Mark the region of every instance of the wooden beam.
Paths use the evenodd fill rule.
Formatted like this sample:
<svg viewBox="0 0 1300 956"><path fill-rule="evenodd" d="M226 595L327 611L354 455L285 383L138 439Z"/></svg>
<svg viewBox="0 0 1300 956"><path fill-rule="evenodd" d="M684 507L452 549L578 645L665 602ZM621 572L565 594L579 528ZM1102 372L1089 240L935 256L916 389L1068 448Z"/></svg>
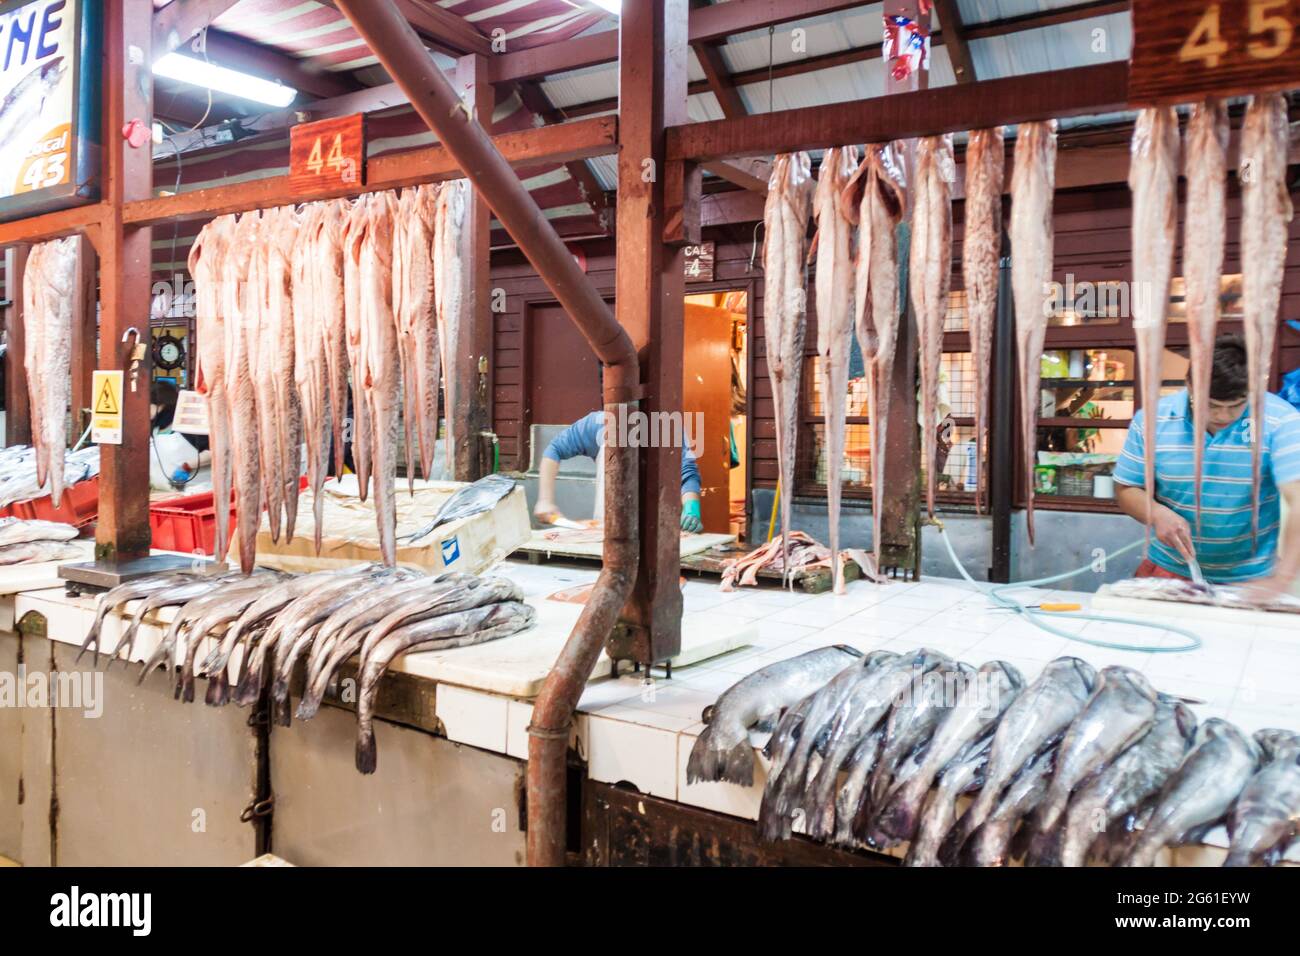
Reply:
<svg viewBox="0 0 1300 956"><path fill-rule="evenodd" d="M152 36L155 57L177 50L202 30L208 27L224 13L237 4L240 0L173 0L154 13Z"/></svg>
<svg viewBox="0 0 1300 956"><path fill-rule="evenodd" d="M210 60L226 67L284 83L311 97L333 97L356 91L359 85L344 74L314 69L307 63L269 47L261 46L237 36L209 29L206 37L207 53Z"/></svg>
<svg viewBox="0 0 1300 956"><path fill-rule="evenodd" d="M606 192L585 159L579 159L566 163L566 169L577 185L584 201L590 203L600 225L601 233L608 235L613 231L613 214ZM526 81L516 86L524 106L549 124L563 122L563 118L550 101L537 81Z"/></svg>
<svg viewBox="0 0 1300 956"><path fill-rule="evenodd" d="M619 68L620 113L615 300L616 316L642 356L643 411L676 415L682 413L684 325L684 262L680 247L665 246L666 202L665 128L686 119L687 54L687 0L640 0L623 6ZM639 493L640 557L633 596L625 613L634 626L629 639L616 648L606 645L611 657L656 662L675 655L680 650L682 597L678 582L680 570L681 447L650 447L641 449ZM647 168L661 173L646 177Z"/></svg>
<svg viewBox="0 0 1300 956"><path fill-rule="evenodd" d="M974 82L977 76L960 11L956 0L933 0L939 17L947 50L957 83L962 84Z"/></svg>
<svg viewBox="0 0 1300 956"><path fill-rule="evenodd" d="M988 126L1123 110L1127 103L1127 63L1117 63L1063 70L968 84L959 88L943 88L707 123L693 123L668 129L668 159L703 161L822 148L829 144L876 142L925 136Z"/></svg>
<svg viewBox="0 0 1300 956"><path fill-rule="evenodd" d="M395 0L397 7L420 36L441 45L445 45L462 54L477 54L489 57L493 52L490 40L463 17L425 0Z"/></svg>
<svg viewBox="0 0 1300 956"><path fill-rule="evenodd" d="M104 79L104 183L105 216L97 246L101 267L101 317L98 368L125 370L130 381L130 344L122 344L123 336L133 327L146 350L133 391L129 383L124 388L122 444L101 446L100 489L95 558L111 560L147 556L150 547L149 496L150 421L149 412L150 361L148 352L152 260L151 229L128 225L123 219L124 203L149 197L152 187L152 150L130 147L120 132L128 121L136 118L148 126L152 120L152 78L151 74L152 0L118 0L105 6Z"/></svg>
<svg viewBox="0 0 1300 956"><path fill-rule="evenodd" d="M692 12L690 18L689 42L693 44L713 40L722 40L729 36L794 21L812 18L874 4L866 4L859 0L732 0L728 2L710 5Z"/></svg>
<svg viewBox="0 0 1300 956"><path fill-rule="evenodd" d="M7 305L3 308L6 339L4 400L5 404L5 445L31 444L31 406L25 362L25 335L23 305L23 281L30 245L13 245L4 251Z"/></svg>
<svg viewBox="0 0 1300 956"><path fill-rule="evenodd" d="M742 159L713 161L702 164L701 168L734 185L765 195L767 191L771 173L771 162L763 158L747 157Z"/></svg>
<svg viewBox="0 0 1300 956"><path fill-rule="evenodd" d="M691 43L691 48L704 74L709 88L726 118L746 115L747 111L735 85L730 78L729 72L719 48L720 41L700 41ZM691 10L697 10L710 6L710 0L691 0Z"/></svg>
<svg viewBox="0 0 1300 956"><path fill-rule="evenodd" d="M1107 15L1127 12L1131 5L1129 0L1090 0L1086 2L1050 10L1019 15L967 26L965 32L967 40L978 40L1084 20Z"/></svg>
<svg viewBox="0 0 1300 956"><path fill-rule="evenodd" d="M81 233L95 239L98 233L99 222L104 213L104 206L97 204L90 204L8 222L0 223L0 248L20 243L35 243L76 233Z"/></svg>
<svg viewBox="0 0 1300 956"><path fill-rule="evenodd" d="M449 359L455 368L447 370L461 384L459 407L447 409L446 418L453 444L454 481L473 482L491 470L491 463L481 460L479 434L491 430L491 359L493 355L494 316L491 310L490 239L491 210L477 189L471 188L466 213L465 229L461 251L468 272L458 325L460 333L455 352ZM458 60L454 84L455 90L471 110L475 121L486 130L491 131L495 97L490 81L486 56L470 54Z"/></svg>
<svg viewBox="0 0 1300 956"><path fill-rule="evenodd" d="M700 223L702 228L741 223L759 222L763 220L765 211L765 198L752 191L741 189L703 195L700 204Z"/></svg>
<svg viewBox="0 0 1300 956"><path fill-rule="evenodd" d="M127 203L123 210L124 222L142 225L155 224L176 219L209 218L219 215L284 204L287 196L300 203L462 177L463 173L442 144L368 160L366 183L306 193L291 193L287 176L277 176ZM492 138L495 146L512 165L521 168L610 154L618 151L616 117L598 118L501 134ZM5 227L0 225L0 241Z"/></svg>

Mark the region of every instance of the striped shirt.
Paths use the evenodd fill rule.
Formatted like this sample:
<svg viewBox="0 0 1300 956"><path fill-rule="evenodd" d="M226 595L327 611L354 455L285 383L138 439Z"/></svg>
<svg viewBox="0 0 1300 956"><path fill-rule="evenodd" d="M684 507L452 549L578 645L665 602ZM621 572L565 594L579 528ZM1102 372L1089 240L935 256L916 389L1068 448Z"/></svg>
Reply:
<svg viewBox="0 0 1300 956"><path fill-rule="evenodd" d="M1189 521L1199 563L1206 578L1213 583L1237 582L1268 575L1274 563L1280 520L1278 485L1300 481L1300 414L1284 400L1270 393L1266 397L1264 446L1261 459L1259 533L1253 548L1251 538L1251 457L1249 408L1231 425L1213 435L1204 432L1201 534L1196 527L1193 447L1194 434L1187 390L1161 399L1157 413L1156 499ZM1113 475L1117 483L1128 486L1144 487L1144 429L1141 415L1134 418ZM1178 553L1152 537L1148 555L1155 564L1188 578L1190 571Z"/></svg>

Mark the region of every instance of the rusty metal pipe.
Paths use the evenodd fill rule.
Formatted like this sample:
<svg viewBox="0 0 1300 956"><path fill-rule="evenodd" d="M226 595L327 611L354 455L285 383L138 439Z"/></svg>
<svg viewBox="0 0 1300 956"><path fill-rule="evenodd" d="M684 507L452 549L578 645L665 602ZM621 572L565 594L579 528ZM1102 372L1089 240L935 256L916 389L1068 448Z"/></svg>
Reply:
<svg viewBox="0 0 1300 956"><path fill-rule="evenodd" d="M335 0L337 4L491 208L606 367L604 381L605 411L618 414L620 404L634 405L640 396L640 372L634 345L511 168L459 98L392 0ZM632 590L638 565L637 458L635 449L610 443L606 467L606 524L601 573L590 598L535 701L530 729L527 803L528 819L527 847L529 865L563 865L565 858L567 744L577 703L607 638Z"/></svg>

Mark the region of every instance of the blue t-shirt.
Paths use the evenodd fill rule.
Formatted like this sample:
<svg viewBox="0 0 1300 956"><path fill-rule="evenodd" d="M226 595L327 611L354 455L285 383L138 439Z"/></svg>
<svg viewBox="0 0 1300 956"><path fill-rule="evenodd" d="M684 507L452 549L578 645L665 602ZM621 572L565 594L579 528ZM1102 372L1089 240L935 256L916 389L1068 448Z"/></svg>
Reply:
<svg viewBox="0 0 1300 956"><path fill-rule="evenodd" d="M1274 564L1280 521L1278 486L1300 480L1300 414L1279 396L1266 395L1264 443L1261 459L1259 529L1254 548L1251 541L1251 459L1249 406L1233 424L1213 435L1204 432L1201 532L1196 527L1193 445L1194 435L1188 392L1184 390L1160 400L1157 415L1156 499L1189 521L1198 560L1207 580L1216 583L1238 582L1268 575ZM1144 487L1144 422L1140 415L1133 420L1113 475L1121 485ZM1148 557L1160 567L1186 577L1191 573L1181 555L1152 537Z"/></svg>
<svg viewBox="0 0 1300 956"><path fill-rule="evenodd" d="M556 436L544 451L543 456L558 462L580 455L596 459L603 444L604 412L596 411L585 416ZM690 448L683 442L681 466L681 493L700 493L701 483L696 460Z"/></svg>

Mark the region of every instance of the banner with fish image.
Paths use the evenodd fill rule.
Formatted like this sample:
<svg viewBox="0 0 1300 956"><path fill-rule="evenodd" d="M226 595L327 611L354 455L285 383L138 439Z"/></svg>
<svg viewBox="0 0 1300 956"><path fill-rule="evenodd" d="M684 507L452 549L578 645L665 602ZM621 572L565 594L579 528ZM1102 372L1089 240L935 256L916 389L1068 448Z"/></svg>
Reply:
<svg viewBox="0 0 1300 956"><path fill-rule="evenodd" d="M97 192L99 50L101 29L100 0L11 0L0 5L0 221L58 209L96 198Z"/></svg>

